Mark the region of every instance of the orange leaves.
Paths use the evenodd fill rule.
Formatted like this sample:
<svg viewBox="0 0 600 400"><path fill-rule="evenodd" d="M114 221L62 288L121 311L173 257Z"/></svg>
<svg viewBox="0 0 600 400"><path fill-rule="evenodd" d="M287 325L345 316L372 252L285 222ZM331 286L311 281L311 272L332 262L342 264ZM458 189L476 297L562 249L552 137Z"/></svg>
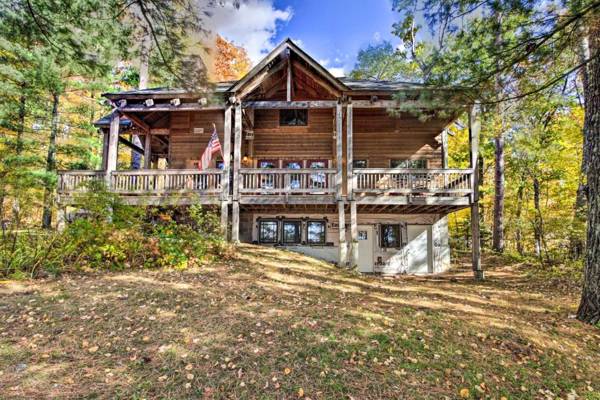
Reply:
<svg viewBox="0 0 600 400"><path fill-rule="evenodd" d="M215 80L220 81L225 81L238 80L250 70L250 61L244 48L236 46L232 43L217 35L216 44L216 54L214 62L214 70Z"/></svg>

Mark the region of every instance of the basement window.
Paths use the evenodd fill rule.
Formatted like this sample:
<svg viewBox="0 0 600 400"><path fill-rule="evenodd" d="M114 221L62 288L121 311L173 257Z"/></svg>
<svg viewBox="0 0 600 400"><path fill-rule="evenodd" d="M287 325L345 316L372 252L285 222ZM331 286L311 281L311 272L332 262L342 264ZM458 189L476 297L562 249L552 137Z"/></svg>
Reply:
<svg viewBox="0 0 600 400"><path fill-rule="evenodd" d="M308 109L283 109L279 111L280 122L280 126L307 126L308 122Z"/></svg>
<svg viewBox="0 0 600 400"><path fill-rule="evenodd" d="M382 224L380 234L380 248L400 248L400 225L394 224Z"/></svg>
<svg viewBox="0 0 600 400"><path fill-rule="evenodd" d="M283 244L299 244L301 241L301 221L289 221L287 220L283 222L282 240Z"/></svg>
<svg viewBox="0 0 600 400"><path fill-rule="evenodd" d="M278 222L271 220L263 220L259 222L259 243L263 243L272 244L277 243L278 233Z"/></svg>
<svg viewBox="0 0 600 400"><path fill-rule="evenodd" d="M325 221L309 221L307 224L307 243L313 245L324 245L326 240L326 226Z"/></svg>

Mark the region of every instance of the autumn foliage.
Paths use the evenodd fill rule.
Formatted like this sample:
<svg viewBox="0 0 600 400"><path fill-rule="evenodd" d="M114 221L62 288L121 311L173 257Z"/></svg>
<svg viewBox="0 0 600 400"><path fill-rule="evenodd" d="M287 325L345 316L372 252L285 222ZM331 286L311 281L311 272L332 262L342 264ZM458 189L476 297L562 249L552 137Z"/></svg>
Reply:
<svg viewBox="0 0 600 400"><path fill-rule="evenodd" d="M245 49L234 44L228 41L219 35L217 35L216 44L216 51L214 65L214 79L217 81L227 81L238 80L248 72L250 68L250 60Z"/></svg>

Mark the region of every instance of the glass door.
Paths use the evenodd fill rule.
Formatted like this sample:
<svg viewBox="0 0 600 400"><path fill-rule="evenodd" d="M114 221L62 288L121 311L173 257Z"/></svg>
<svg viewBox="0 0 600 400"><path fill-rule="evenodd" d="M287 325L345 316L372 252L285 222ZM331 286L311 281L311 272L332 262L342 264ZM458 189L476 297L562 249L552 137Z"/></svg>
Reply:
<svg viewBox="0 0 600 400"><path fill-rule="evenodd" d="M315 189L327 189L327 178L325 173L321 172L316 172L311 174L310 173L309 187ZM328 164L327 160L308 160L307 163L307 169L326 169Z"/></svg>

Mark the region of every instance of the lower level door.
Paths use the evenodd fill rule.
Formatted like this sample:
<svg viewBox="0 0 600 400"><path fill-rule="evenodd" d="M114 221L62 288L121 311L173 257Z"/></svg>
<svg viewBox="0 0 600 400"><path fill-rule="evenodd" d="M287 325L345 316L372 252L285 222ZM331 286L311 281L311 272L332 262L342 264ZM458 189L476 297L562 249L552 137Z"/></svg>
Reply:
<svg viewBox="0 0 600 400"><path fill-rule="evenodd" d="M374 242L373 226L367 225L358 225L358 249L359 253L358 262L358 270L361 272L373 272Z"/></svg>

